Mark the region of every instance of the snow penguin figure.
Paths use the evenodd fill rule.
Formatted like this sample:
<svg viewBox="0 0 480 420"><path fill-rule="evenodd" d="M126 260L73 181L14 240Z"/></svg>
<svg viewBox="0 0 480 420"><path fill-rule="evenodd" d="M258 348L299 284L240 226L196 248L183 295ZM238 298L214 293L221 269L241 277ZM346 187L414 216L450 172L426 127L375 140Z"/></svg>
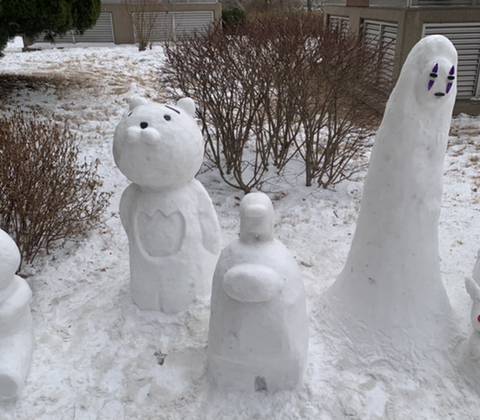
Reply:
<svg viewBox="0 0 480 420"><path fill-rule="evenodd" d="M17 246L6 232L0 229L0 400L10 400L15 398L19 395L30 367L33 345L32 320L30 308L30 303L32 295L30 287L23 279L15 275L19 267L21 257Z"/></svg>
<svg viewBox="0 0 480 420"><path fill-rule="evenodd" d="M208 349L208 375L211 382L220 388L243 391L274 391L293 388L301 382L305 364L308 342L307 318L304 287L302 276L295 261L285 246L273 238L274 211L270 199L264 193L250 193L243 198L240 208L241 221L240 237L224 249L218 262L213 281Z"/></svg>
<svg viewBox="0 0 480 420"><path fill-rule="evenodd" d="M132 182L123 193L120 205L120 216L129 240L130 257L131 289L134 302L143 310L158 310L167 313L174 313L184 310L200 296L208 295L211 289L211 282L220 247L220 230L216 214L210 198L202 185L194 178L202 163L204 147L201 132L194 117L195 105L191 98L182 98L175 106L151 103L142 98L135 97L130 100L130 110L116 128L113 149L116 164L125 176Z"/></svg>
<svg viewBox="0 0 480 420"><path fill-rule="evenodd" d="M450 305L440 276L438 241L438 225L441 205L443 164L456 94L457 53L452 43L444 36L434 35L423 38L417 43L408 55L396 85L388 101L382 123L377 133L366 180L356 230L345 267L336 281L324 296L325 314L334 324L332 331L343 331L355 354L365 358L384 359L387 353L390 360L396 356L403 360L414 360L420 354L428 357L435 351L445 349L451 316Z"/></svg>

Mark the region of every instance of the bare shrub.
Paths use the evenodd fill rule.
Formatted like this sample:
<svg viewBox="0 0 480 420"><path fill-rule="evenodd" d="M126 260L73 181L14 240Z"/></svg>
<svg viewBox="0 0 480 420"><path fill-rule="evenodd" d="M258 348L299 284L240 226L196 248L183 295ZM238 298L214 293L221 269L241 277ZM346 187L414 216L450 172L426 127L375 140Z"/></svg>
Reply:
<svg viewBox="0 0 480 420"><path fill-rule="evenodd" d="M298 76L297 93L299 97L298 114L303 136L297 148L305 164L305 177L306 185L311 186L315 179L319 185L326 188L351 177L357 172L358 166L352 164L362 152L365 145L365 139L372 135L377 125L380 114L377 107L386 101L385 91L378 88L377 78L378 68L372 67L372 62L378 62L377 57L378 52L370 50L364 46L359 39L343 34L339 31L330 31L326 30L315 41L310 43Z"/></svg>
<svg viewBox="0 0 480 420"><path fill-rule="evenodd" d="M357 39L323 27L323 15L299 13L258 15L258 17L226 33L218 26L206 34L198 34L190 40L174 45L166 45L167 66L164 70L163 82L173 91L194 97L203 106L199 113L207 143L207 154L219 170L223 179L230 185L248 192L253 188L259 188L272 165L280 174L292 159L302 158L305 163L306 184L310 187L314 182L323 187L328 187L352 176L359 169L354 163L377 123L381 106L386 98L385 92L378 88L378 60L379 51L368 49Z"/></svg>
<svg viewBox="0 0 480 420"><path fill-rule="evenodd" d="M83 234L98 223L108 202L109 194L100 192L101 181L96 173L98 162L91 164L79 162L79 151L74 136L67 126L63 126L49 120L42 120L36 115L30 116L17 112L10 116L0 117L0 227L14 237L21 251L24 262L31 263L41 249L49 250L54 242Z"/></svg>
<svg viewBox="0 0 480 420"><path fill-rule="evenodd" d="M151 42L153 31L159 20L159 13L154 11L154 6L165 2L162 0L122 0L125 8L131 17L134 29L135 37L139 51L145 51Z"/></svg>
<svg viewBox="0 0 480 420"><path fill-rule="evenodd" d="M242 36L225 36L220 26L216 27L204 35L197 34L189 40L172 45L166 45L166 53L170 66L164 71L165 83L174 88L178 87L184 94L197 98L202 105L199 114L207 144L206 153L218 169L222 178L231 186L247 191L258 185L268 168L268 156L262 155L269 152L253 138L255 125L262 119L264 98L267 94L267 85L265 81L263 70L259 64L261 56L261 45L258 41L258 37Z"/></svg>

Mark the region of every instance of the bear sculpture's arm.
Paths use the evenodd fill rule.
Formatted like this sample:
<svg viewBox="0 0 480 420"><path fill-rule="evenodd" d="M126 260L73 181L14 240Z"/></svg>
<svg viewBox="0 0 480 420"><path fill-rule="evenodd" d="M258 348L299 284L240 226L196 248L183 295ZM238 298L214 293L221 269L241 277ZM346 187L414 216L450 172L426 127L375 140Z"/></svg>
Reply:
<svg viewBox="0 0 480 420"><path fill-rule="evenodd" d="M286 280L282 276L271 268L258 264L251 264L245 263L233 267L224 274L223 287L226 294L231 298L237 301L247 303L254 303L267 302L271 300L280 293Z"/></svg>
<svg viewBox="0 0 480 420"><path fill-rule="evenodd" d="M221 234L218 219L212 202L207 192L201 183L195 180L195 187L198 199L198 210L199 218L202 234L202 242L204 247L213 254L219 254L221 246L220 239Z"/></svg>
<svg viewBox="0 0 480 420"><path fill-rule="evenodd" d="M138 187L134 184L130 184L124 191L121 198L120 205L120 216L121 222L127 234L130 234L131 224L131 212L134 201L134 197L136 193Z"/></svg>
<svg viewBox="0 0 480 420"><path fill-rule="evenodd" d="M0 302L0 327L4 325L9 325L18 317L23 314L31 300L32 294L31 290L26 281L15 275L15 287L13 293L2 302Z"/></svg>

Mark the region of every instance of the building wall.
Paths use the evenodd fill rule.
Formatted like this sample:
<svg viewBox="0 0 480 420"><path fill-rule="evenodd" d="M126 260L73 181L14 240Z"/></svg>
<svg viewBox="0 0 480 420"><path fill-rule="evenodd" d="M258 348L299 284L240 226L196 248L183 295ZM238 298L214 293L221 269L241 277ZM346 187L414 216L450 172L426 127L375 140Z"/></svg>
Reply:
<svg viewBox="0 0 480 420"><path fill-rule="evenodd" d="M115 38L115 42L118 44L127 44L135 43L135 39L132 20L125 5L117 3L105 3L102 4L102 11L112 13L113 23L113 27ZM183 12L206 11L212 11L216 21L221 19L222 9L222 5L219 3L172 3L170 4L161 4L147 7L147 11L168 12Z"/></svg>
<svg viewBox="0 0 480 420"><path fill-rule="evenodd" d="M326 15L346 16L350 17L351 31L355 34L361 34L361 25L364 20L372 20L397 23L398 27L397 43L394 64L394 78L396 79L407 56L413 46L421 39L423 32L423 25L426 23L451 23L480 22L480 7L440 8L436 7L422 8L377 8L324 6L324 11ZM461 99L456 102L455 113L463 112L473 114L480 114L480 101Z"/></svg>

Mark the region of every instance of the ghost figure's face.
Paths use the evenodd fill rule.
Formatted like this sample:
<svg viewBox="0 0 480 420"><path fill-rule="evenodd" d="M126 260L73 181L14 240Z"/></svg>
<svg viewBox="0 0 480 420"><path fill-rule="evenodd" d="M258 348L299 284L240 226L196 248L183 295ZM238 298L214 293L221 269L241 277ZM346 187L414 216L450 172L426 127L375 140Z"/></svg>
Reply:
<svg viewBox="0 0 480 420"><path fill-rule="evenodd" d="M445 66L441 67L438 62L434 64L432 69L429 75L429 80L427 86L427 90L433 94L436 98L441 98L450 93L451 91L456 77L455 76L456 72L455 65L451 65L451 66L447 73ZM441 63L448 67L449 63ZM446 61L445 59L440 61Z"/></svg>
<svg viewBox="0 0 480 420"><path fill-rule="evenodd" d="M415 46L404 66L403 88L409 83L413 83L415 97L417 102L420 107L419 112L423 109L433 111L438 110L444 107L442 105L447 103L452 106L454 102L456 94L457 62L457 53L452 43L445 37L439 35L435 35L424 38Z"/></svg>
<svg viewBox="0 0 480 420"><path fill-rule="evenodd" d="M456 64L443 57L440 57L423 65L422 73L416 82L416 93L417 99L421 105L428 107L436 107L447 100L450 96L455 96L456 88Z"/></svg>

